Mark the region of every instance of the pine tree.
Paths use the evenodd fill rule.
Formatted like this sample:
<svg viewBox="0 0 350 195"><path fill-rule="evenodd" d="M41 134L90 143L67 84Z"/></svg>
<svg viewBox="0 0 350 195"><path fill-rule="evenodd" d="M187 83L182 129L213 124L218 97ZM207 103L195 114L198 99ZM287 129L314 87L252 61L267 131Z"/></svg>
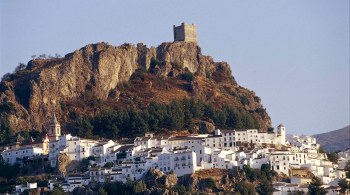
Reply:
<svg viewBox="0 0 350 195"><path fill-rule="evenodd" d="M311 195L323 195L327 194L327 192L322 186L321 188L322 184L322 183L321 179L317 177L313 177L311 182L308 188L308 193Z"/></svg>

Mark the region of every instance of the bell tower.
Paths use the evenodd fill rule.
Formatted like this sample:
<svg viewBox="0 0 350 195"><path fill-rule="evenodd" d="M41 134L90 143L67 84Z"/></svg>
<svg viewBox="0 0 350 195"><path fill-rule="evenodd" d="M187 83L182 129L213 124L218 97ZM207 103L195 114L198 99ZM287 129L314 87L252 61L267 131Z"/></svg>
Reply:
<svg viewBox="0 0 350 195"><path fill-rule="evenodd" d="M277 134L280 138L280 143L283 145L285 145L286 139L286 133L285 126L282 124L280 124L277 128Z"/></svg>
<svg viewBox="0 0 350 195"><path fill-rule="evenodd" d="M61 134L61 127L58 121L55 113L54 113L52 118L48 126L48 132L49 140L52 141L57 140L58 138Z"/></svg>

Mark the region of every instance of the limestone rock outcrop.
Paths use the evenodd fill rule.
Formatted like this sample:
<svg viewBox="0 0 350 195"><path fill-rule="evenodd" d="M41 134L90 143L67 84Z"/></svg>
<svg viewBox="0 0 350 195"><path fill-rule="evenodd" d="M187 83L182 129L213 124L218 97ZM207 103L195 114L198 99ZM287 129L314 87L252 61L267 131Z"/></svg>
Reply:
<svg viewBox="0 0 350 195"><path fill-rule="evenodd" d="M69 165L71 161L68 155L64 153L60 153L58 156L57 164L57 168L59 172L62 176L66 176L67 174L67 168Z"/></svg>
<svg viewBox="0 0 350 195"><path fill-rule="evenodd" d="M151 168L147 173L145 176L144 180L148 188L154 187L159 188L170 188L176 185L178 181L178 179L177 175L173 173L169 174L165 174L158 169Z"/></svg>
<svg viewBox="0 0 350 195"><path fill-rule="evenodd" d="M61 58L45 59L36 59L29 61L26 69L17 72L2 80L0 84L0 106L8 109L0 109L0 117L6 117L9 121L10 125L15 131L35 129L39 131L54 111L59 116L62 123L69 123L69 115L62 110L67 102L84 101L88 96L103 102L108 101L111 96L115 100L119 100L120 92L118 85L129 81L134 73L141 69L156 75L160 79L174 78L184 72L189 72L198 77L191 84L191 96L209 102L213 102L223 99L227 102L238 102L236 104L252 113L258 120L261 128L266 130L270 125L270 119L260 103L260 99L252 92L239 86L234 79L229 65L225 62L216 62L209 56L202 55L201 48L196 43L176 42L172 43L163 43L156 48L148 48L142 44L124 44L117 47L104 43L90 44ZM151 90L156 87L156 82L147 82L147 90ZM215 84L223 81L227 82L220 87ZM220 91L225 91L225 96L220 95ZM158 97L156 93L154 100Z"/></svg>

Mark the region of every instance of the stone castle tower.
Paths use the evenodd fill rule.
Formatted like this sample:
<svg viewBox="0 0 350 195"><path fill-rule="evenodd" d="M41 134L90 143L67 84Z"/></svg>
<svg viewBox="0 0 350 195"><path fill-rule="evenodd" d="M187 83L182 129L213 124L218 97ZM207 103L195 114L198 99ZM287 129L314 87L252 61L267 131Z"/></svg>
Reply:
<svg viewBox="0 0 350 195"><path fill-rule="evenodd" d="M179 26L175 26L174 24L174 41L178 41L191 42L197 43L197 39L196 26L195 24L189 24L183 23Z"/></svg>
<svg viewBox="0 0 350 195"><path fill-rule="evenodd" d="M52 119L48 125L48 136L50 141L53 141L58 139L58 138L61 134L61 127L56 117L55 112L52 118Z"/></svg>

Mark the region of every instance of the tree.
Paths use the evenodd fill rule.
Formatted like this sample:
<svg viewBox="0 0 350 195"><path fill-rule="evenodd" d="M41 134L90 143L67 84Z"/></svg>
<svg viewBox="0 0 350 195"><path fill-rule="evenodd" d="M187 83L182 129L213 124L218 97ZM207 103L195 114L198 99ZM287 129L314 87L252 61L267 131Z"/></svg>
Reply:
<svg viewBox="0 0 350 195"><path fill-rule="evenodd" d="M343 178L339 180L338 183L339 187L341 188L340 191L342 194L346 194L344 193L348 190L350 190L350 183L344 178Z"/></svg>
<svg viewBox="0 0 350 195"><path fill-rule="evenodd" d="M226 126L227 119L227 115L226 110L216 110L214 114L214 120L215 124L222 128L225 128Z"/></svg>
<svg viewBox="0 0 350 195"><path fill-rule="evenodd" d="M133 188L127 184L125 184L121 182L117 181L118 182L111 182L105 183L103 187L104 189L107 193L108 194L125 195L132 194L134 193Z"/></svg>
<svg viewBox="0 0 350 195"><path fill-rule="evenodd" d="M0 154L0 179L1 177L9 179L16 177L19 172L19 164L15 163L17 164L11 165L5 162L2 156Z"/></svg>
<svg viewBox="0 0 350 195"><path fill-rule="evenodd" d="M272 180L272 177L277 175L277 173L271 169L271 165L269 164L262 164L261 168L261 172L264 173L265 173L266 177L268 180Z"/></svg>
<svg viewBox="0 0 350 195"><path fill-rule="evenodd" d="M274 189L272 185L272 182L266 178L263 178L259 185L256 187L256 191L261 195L272 195L274 191Z"/></svg>
<svg viewBox="0 0 350 195"><path fill-rule="evenodd" d="M208 188L209 189L216 190L216 186L215 181L213 178L209 177L210 178L207 178L200 180L200 185L202 189Z"/></svg>
<svg viewBox="0 0 350 195"><path fill-rule="evenodd" d="M267 131L270 133L273 133L274 131L274 127L269 127Z"/></svg>
<svg viewBox="0 0 350 195"><path fill-rule="evenodd" d="M253 182L257 180L257 172L253 169L249 167L251 166L247 165L244 165L243 168L243 170L246 176L250 182Z"/></svg>
<svg viewBox="0 0 350 195"><path fill-rule="evenodd" d="M111 162L107 162L104 166L104 167L109 168L113 167L113 163Z"/></svg>
<svg viewBox="0 0 350 195"><path fill-rule="evenodd" d="M190 82L194 80L194 77L192 73L190 72L184 72L186 73L182 73L181 76L182 79L188 81L186 82Z"/></svg>
<svg viewBox="0 0 350 195"><path fill-rule="evenodd" d="M181 103L181 102L175 100L171 102L167 109L169 118L168 119L169 128L173 130L180 130L183 128L185 120L184 117L183 106Z"/></svg>
<svg viewBox="0 0 350 195"><path fill-rule="evenodd" d="M98 195L108 195L108 194L101 186L98 190Z"/></svg>
<svg viewBox="0 0 350 195"><path fill-rule="evenodd" d="M0 145L6 144L11 142L13 137L13 132L10 126L9 122L7 118L2 117L1 119L0 117Z"/></svg>
<svg viewBox="0 0 350 195"><path fill-rule="evenodd" d="M134 192L136 193L140 193L144 192L147 188L145 182L144 184L143 180L136 182L136 184L134 186Z"/></svg>
<svg viewBox="0 0 350 195"><path fill-rule="evenodd" d="M6 81L10 79L11 75L11 73L7 73L3 75L1 79L1 81Z"/></svg>
<svg viewBox="0 0 350 195"><path fill-rule="evenodd" d="M350 161L349 159L344 168L344 169L346 173L346 178L349 178L350 180Z"/></svg>
<svg viewBox="0 0 350 195"><path fill-rule="evenodd" d="M39 57L39 59L46 59L46 54L40 54Z"/></svg>
<svg viewBox="0 0 350 195"><path fill-rule="evenodd" d="M186 187L184 185L180 185L179 184L175 185L174 187L172 187L171 191L176 192L180 195L186 194L190 194L191 193L187 192Z"/></svg>
<svg viewBox="0 0 350 195"><path fill-rule="evenodd" d="M323 147L319 147L319 149L318 153L326 153L326 152Z"/></svg>
<svg viewBox="0 0 350 195"><path fill-rule="evenodd" d="M242 181L235 183L234 190L234 191L239 193L243 195L255 195L256 193L255 187L253 183L248 182L244 181Z"/></svg>
<svg viewBox="0 0 350 195"><path fill-rule="evenodd" d="M76 122L74 133L74 134L79 136L82 137L86 138L90 138L92 137L92 133L93 127L88 118L79 118Z"/></svg>
<svg viewBox="0 0 350 195"><path fill-rule="evenodd" d="M22 70L26 68L26 65L25 64L20 62L19 64L18 62L18 66L15 68L15 72Z"/></svg>
<svg viewBox="0 0 350 195"><path fill-rule="evenodd" d="M335 153L327 153L328 160L334 163L337 163L339 158L339 155L338 154L334 152Z"/></svg>
<svg viewBox="0 0 350 195"><path fill-rule="evenodd" d="M312 179L312 181L309 186L308 189L308 193L311 195L323 195L327 194L327 191L322 187L320 186L322 186L322 182L320 178L314 176Z"/></svg>
<svg viewBox="0 0 350 195"><path fill-rule="evenodd" d="M54 188L53 191L51 191L47 194L52 195L66 195L69 193L65 193L62 187L58 184L54 184Z"/></svg>

